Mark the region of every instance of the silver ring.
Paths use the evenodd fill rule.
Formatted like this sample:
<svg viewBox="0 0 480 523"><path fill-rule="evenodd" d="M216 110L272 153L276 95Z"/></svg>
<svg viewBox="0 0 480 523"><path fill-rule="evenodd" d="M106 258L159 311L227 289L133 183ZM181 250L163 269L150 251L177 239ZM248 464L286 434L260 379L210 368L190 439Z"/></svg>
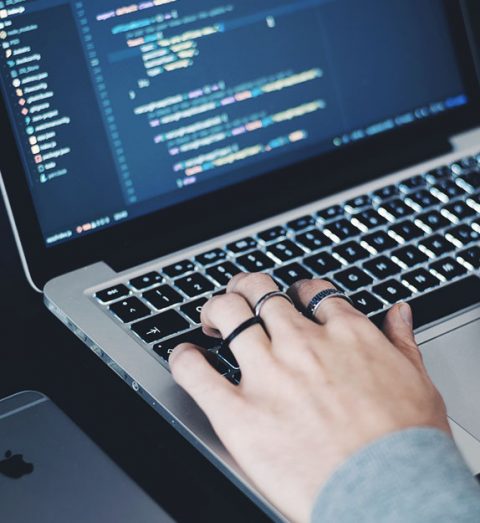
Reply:
<svg viewBox="0 0 480 523"><path fill-rule="evenodd" d="M266 294L258 300L254 308L254 312L256 317L260 317L261 311L266 302L275 297L280 297L286 299L292 306L294 305L292 300L286 293L279 291L274 291Z"/></svg>
<svg viewBox="0 0 480 523"><path fill-rule="evenodd" d="M319 308L325 300L332 298L338 298L343 299L347 301L354 307L353 301L342 291L335 289L327 289L320 292L313 297L308 306L306 312L307 317L314 320Z"/></svg>

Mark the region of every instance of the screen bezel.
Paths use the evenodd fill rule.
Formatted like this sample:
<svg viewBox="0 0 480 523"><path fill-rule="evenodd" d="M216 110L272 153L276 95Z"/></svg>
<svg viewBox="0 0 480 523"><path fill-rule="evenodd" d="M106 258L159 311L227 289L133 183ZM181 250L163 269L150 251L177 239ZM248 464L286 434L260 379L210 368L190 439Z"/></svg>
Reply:
<svg viewBox="0 0 480 523"><path fill-rule="evenodd" d="M178 250L279 213L375 178L394 170L447 151L450 136L480 124L480 87L471 46L467 35L465 14L461 0L442 0L447 8L459 62L470 103L436 116L336 150L217 191L188 202L119 224L96 233L47 248L35 212L33 202L4 102L0 98L0 135L4 137L0 160L0 168L31 278L39 289L53 277L99 261L103 261L118 271ZM315 175L321 171L329 174L319 185ZM253 194L260 205L251 205ZM465 2L467 8L475 2Z"/></svg>

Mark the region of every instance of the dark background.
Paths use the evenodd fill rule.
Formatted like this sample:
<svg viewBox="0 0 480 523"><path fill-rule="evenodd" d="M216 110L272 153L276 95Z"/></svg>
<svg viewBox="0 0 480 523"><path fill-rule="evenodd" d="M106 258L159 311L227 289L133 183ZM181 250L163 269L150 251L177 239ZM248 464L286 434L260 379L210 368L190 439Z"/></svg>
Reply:
<svg viewBox="0 0 480 523"><path fill-rule="evenodd" d="M236 522L263 523L269 521L256 507L219 472L80 342L43 306L42 297L29 287L23 272L3 205L0 201L0 273L2 277L0 307L0 398L27 389L39 390L48 396L66 413L128 474L179 522Z"/></svg>

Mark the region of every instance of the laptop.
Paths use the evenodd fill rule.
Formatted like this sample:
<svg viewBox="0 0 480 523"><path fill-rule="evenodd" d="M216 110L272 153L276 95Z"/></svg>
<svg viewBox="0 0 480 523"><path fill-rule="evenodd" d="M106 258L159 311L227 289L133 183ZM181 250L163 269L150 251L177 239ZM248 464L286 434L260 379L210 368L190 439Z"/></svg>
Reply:
<svg viewBox="0 0 480 523"><path fill-rule="evenodd" d="M100 521L114 521L120 523L139 521L147 523L173 523L173 519L169 516L106 456L52 401L40 392L23 391L0 401L0 515L3 521L14 523L96 523Z"/></svg>
<svg viewBox="0 0 480 523"><path fill-rule="evenodd" d="M479 20L476 2L428 0L157 0L125 3L114 0L0 0L0 114L2 191L28 282L42 295L48 309L272 518L280 521L284 517L254 488L216 438L206 418L171 378L167 361L173 347L187 339L211 350L212 363L225 378L238 383L241 377L237 362L202 333L199 322L200 309L211 296L223 292L229 279L240 271L270 273L282 289L303 278L327 278L349 294L357 307L379 325L391 304L406 299L414 309L418 338L432 376L446 399L453 427L472 467L480 469L479 351L480 321L480 89L475 62Z"/></svg>

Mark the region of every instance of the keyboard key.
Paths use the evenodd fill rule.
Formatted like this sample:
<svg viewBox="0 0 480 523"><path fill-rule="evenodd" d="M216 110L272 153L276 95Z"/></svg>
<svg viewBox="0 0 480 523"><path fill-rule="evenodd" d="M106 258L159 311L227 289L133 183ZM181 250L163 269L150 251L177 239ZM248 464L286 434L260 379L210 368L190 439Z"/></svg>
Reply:
<svg viewBox="0 0 480 523"><path fill-rule="evenodd" d="M362 241L364 242L374 249L375 249L378 254L398 246L398 243L384 231L379 231L362 237Z"/></svg>
<svg viewBox="0 0 480 523"><path fill-rule="evenodd" d="M432 232L434 232L451 225L451 222L437 211L433 210L419 215L418 215L414 222L417 224L422 224L428 228Z"/></svg>
<svg viewBox="0 0 480 523"><path fill-rule="evenodd" d="M130 327L145 343L152 343L182 331L188 329L190 325L187 320L182 317L179 313L173 310L170 310L134 324Z"/></svg>
<svg viewBox="0 0 480 523"><path fill-rule="evenodd" d="M209 276L215 280L218 284L222 286L226 286L231 279L237 274L241 272L239 268L231 262L227 261L209 268L206 271Z"/></svg>
<svg viewBox="0 0 480 523"><path fill-rule="evenodd" d="M323 210L322 210L317 213L317 217L323 221L327 222L341 217L344 216L344 212L345 212L343 207L339 205L335 205Z"/></svg>
<svg viewBox="0 0 480 523"><path fill-rule="evenodd" d="M443 208L441 212L445 215L457 221L462 221L475 215L476 211L465 202L463 201L458 201L448 205Z"/></svg>
<svg viewBox="0 0 480 523"><path fill-rule="evenodd" d="M465 190L463 189L452 180L444 180L439 182L431 188L431 193L441 200L445 202L463 195L465 194Z"/></svg>
<svg viewBox="0 0 480 523"><path fill-rule="evenodd" d="M296 232L299 232L304 230L310 227L315 225L316 223L315 219L312 216L308 215L289 222L287 225L288 228Z"/></svg>
<svg viewBox="0 0 480 523"><path fill-rule="evenodd" d="M465 174L457 178L455 181L459 186L468 191L472 192L480 188L480 172L470 172L472 173Z"/></svg>
<svg viewBox="0 0 480 523"><path fill-rule="evenodd" d="M259 233L257 236L260 240L266 243L269 243L285 237L287 232L283 227L278 226Z"/></svg>
<svg viewBox="0 0 480 523"><path fill-rule="evenodd" d="M237 258L237 262L248 272L261 272L269 269L274 267L275 263L261 251L254 251L246 255Z"/></svg>
<svg viewBox="0 0 480 523"><path fill-rule="evenodd" d="M395 185L390 185L385 187L374 192L373 195L376 200L387 200L394 197L395 196L399 193L399 188Z"/></svg>
<svg viewBox="0 0 480 523"><path fill-rule="evenodd" d="M478 212L480 212L480 191L479 193L473 194L469 196L467 200L467 204L473 208Z"/></svg>
<svg viewBox="0 0 480 523"><path fill-rule="evenodd" d="M390 259L385 256L380 256L363 264L363 268L370 272L376 279L382 280L394 276L400 272L401 272L401 268L395 263Z"/></svg>
<svg viewBox="0 0 480 523"><path fill-rule="evenodd" d="M346 208L349 212L356 211L357 211L363 208L371 206L372 202L372 200L370 196L366 195L362 195L350 200L346 202L345 206Z"/></svg>
<svg viewBox="0 0 480 523"><path fill-rule="evenodd" d="M409 273L403 275L402 280L405 283L413 287L418 292L423 292L439 285L440 284L440 280L434 276L427 270L423 268L420 268Z"/></svg>
<svg viewBox="0 0 480 523"><path fill-rule="evenodd" d="M431 257L436 258L453 250L454 249L454 245L448 241L442 236L438 235L434 235L427 238L421 240L419 246L422 251L427 253Z"/></svg>
<svg viewBox="0 0 480 523"><path fill-rule="evenodd" d="M384 308L383 303L374 296L368 291L361 291L355 294L350 295L355 307L362 313L367 315L377 311Z"/></svg>
<svg viewBox="0 0 480 523"><path fill-rule="evenodd" d="M434 183L443 179L452 177L452 172L449 166L443 166L432 170L425 175L429 183Z"/></svg>
<svg viewBox="0 0 480 523"><path fill-rule="evenodd" d="M329 246L334 242L317 229L312 230L296 236L295 241L311 251L315 251L325 247Z"/></svg>
<svg viewBox="0 0 480 523"><path fill-rule="evenodd" d="M163 285L150 291L148 291L143 294L143 298L146 300L154 307L158 310L162 310L178 303L180 303L184 300L182 296L171 287L167 285Z"/></svg>
<svg viewBox="0 0 480 523"><path fill-rule="evenodd" d="M360 235L360 230L354 226L351 222L345 219L341 219L326 225L324 230L327 231L339 242L352 237Z"/></svg>
<svg viewBox="0 0 480 523"><path fill-rule="evenodd" d="M439 204L440 200L435 197L432 193L425 189L422 189L413 193L409 194L405 201L409 205L417 211L421 211L428 208Z"/></svg>
<svg viewBox="0 0 480 523"><path fill-rule="evenodd" d="M154 286L152 285L160 284L164 281L163 277L157 272L151 272L144 275L133 279L128 283L137 290L141 290Z"/></svg>
<svg viewBox="0 0 480 523"><path fill-rule="evenodd" d="M352 268L339 272L334 275L335 280L338 280L341 285L351 291L355 291L372 283L373 279L366 273L362 270L356 267L352 267Z"/></svg>
<svg viewBox="0 0 480 523"><path fill-rule="evenodd" d="M426 185L426 181L424 177L420 175L417 175L403 181L400 186L402 191L407 192L415 190Z"/></svg>
<svg viewBox="0 0 480 523"><path fill-rule="evenodd" d="M372 288L372 290L375 294L383 299L390 304L394 304L398 302L406 299L412 296L412 292L406 287L402 284L396 280L390 279L383 283Z"/></svg>
<svg viewBox="0 0 480 523"><path fill-rule="evenodd" d="M425 232L416 225L410 220L406 220L390 227L390 231L394 233L397 236L401 238L404 242L408 242L418 238L425 235Z"/></svg>
<svg viewBox="0 0 480 523"><path fill-rule="evenodd" d="M397 198L382 204L379 209L380 212L384 211L383 212L393 219L398 219L405 218L409 216L414 213L413 208L407 205L401 199Z"/></svg>
<svg viewBox="0 0 480 523"><path fill-rule="evenodd" d="M258 244L253 238L249 237L242 239L227 245L227 249L234 254L240 254L251 250L257 248Z"/></svg>
<svg viewBox="0 0 480 523"><path fill-rule="evenodd" d="M462 247L470 243L474 242L478 242L480 239L480 234L466 224L463 224L447 230L445 234L448 239L453 243L459 247Z"/></svg>
<svg viewBox="0 0 480 523"><path fill-rule="evenodd" d="M205 293L213 291L215 288L214 284L204 276L198 273L196 273L189 276L179 279L174 282L176 286L188 296L193 297L198 296Z"/></svg>
<svg viewBox="0 0 480 523"><path fill-rule="evenodd" d="M333 249L333 252L339 256L347 263L353 263L370 257L370 253L365 249L361 247L359 243L350 241L346 243L339 245Z"/></svg>
<svg viewBox="0 0 480 523"><path fill-rule="evenodd" d="M468 156L468 157L463 158L459 161L455 163L459 164L462 169L474 169L478 168L478 161L476 157L472 156ZM455 169L453 168L455 167L451 166L452 170Z"/></svg>
<svg viewBox="0 0 480 523"><path fill-rule="evenodd" d="M121 284L96 293L96 298L103 303L107 303L127 296L131 293L125 285Z"/></svg>
<svg viewBox="0 0 480 523"><path fill-rule="evenodd" d="M288 287L300 280L309 279L313 277L312 273L298 263L292 263L274 271L274 276L282 281Z"/></svg>
<svg viewBox="0 0 480 523"><path fill-rule="evenodd" d="M137 298L133 297L120 301L113 304L108 309L119 318L122 322L127 323L140 319L151 314L151 310Z"/></svg>
<svg viewBox="0 0 480 523"><path fill-rule="evenodd" d="M180 308L183 313L195 324L200 324L200 317L203 306L207 303L208 299L206 298L201 298L189 303L184 305Z"/></svg>
<svg viewBox="0 0 480 523"><path fill-rule="evenodd" d="M330 272L338 269L342 266L340 262L333 257L329 253L321 252L309 257L305 258L303 262L306 266L314 271L318 276L323 276Z"/></svg>
<svg viewBox="0 0 480 523"><path fill-rule="evenodd" d="M473 156L467 156L456 162L451 167L453 170L454 166L454 165L458 165L461 169L466 169L473 168L477 166L477 161L475 157Z"/></svg>
<svg viewBox="0 0 480 523"><path fill-rule="evenodd" d="M181 344L185 343L189 343L208 350L216 348L220 343L220 339L206 336L202 331L202 329L197 329L169 339L155 345L153 349L157 354L167 362L168 362L170 356L174 349Z"/></svg>
<svg viewBox="0 0 480 523"><path fill-rule="evenodd" d="M473 246L458 253L458 258L468 264L475 269L480 268L480 246Z"/></svg>
<svg viewBox="0 0 480 523"><path fill-rule="evenodd" d="M175 278L184 274L195 270L195 266L192 261L188 260L184 260L178 262L163 269L164 273L171 278Z"/></svg>
<svg viewBox="0 0 480 523"><path fill-rule="evenodd" d="M448 257L431 264L430 267L436 273L441 276L447 281L463 275L467 273L467 269L460 265L457 261L450 257Z"/></svg>
<svg viewBox="0 0 480 523"><path fill-rule="evenodd" d="M213 265L212 264L220 262L226 259L227 253L220 249L216 249L200 255L195 258L195 261L203 266Z"/></svg>
<svg viewBox="0 0 480 523"><path fill-rule="evenodd" d="M332 278L324 277L321 279L329 283L338 290L344 292L346 292L346 289L342 287L339 283Z"/></svg>
<svg viewBox="0 0 480 523"><path fill-rule="evenodd" d="M474 220L470 224L474 231L480 233L480 218L478 218Z"/></svg>
<svg viewBox="0 0 480 523"><path fill-rule="evenodd" d="M290 240L285 240L278 243L273 244L268 248L268 252L277 258L281 263L286 262L294 259L304 255L306 253L303 250Z"/></svg>
<svg viewBox="0 0 480 523"><path fill-rule="evenodd" d="M392 251L391 256L395 261L399 261L400 263L408 268L411 268L419 264L426 262L428 259L427 255L422 252L415 246L409 245L396 250Z"/></svg>
<svg viewBox="0 0 480 523"><path fill-rule="evenodd" d="M426 294L417 297L409 301L413 311L414 328L417 329L424 326L456 313L462 310L480 303L480 279L476 276L469 276L450 284L436 289ZM371 319L376 325L381 326L386 313L384 312L375 315Z"/></svg>
<svg viewBox="0 0 480 523"><path fill-rule="evenodd" d="M387 223L387 220L379 214L376 210L372 209L367 210L352 216L352 223L357 227L366 231L374 229Z"/></svg>

